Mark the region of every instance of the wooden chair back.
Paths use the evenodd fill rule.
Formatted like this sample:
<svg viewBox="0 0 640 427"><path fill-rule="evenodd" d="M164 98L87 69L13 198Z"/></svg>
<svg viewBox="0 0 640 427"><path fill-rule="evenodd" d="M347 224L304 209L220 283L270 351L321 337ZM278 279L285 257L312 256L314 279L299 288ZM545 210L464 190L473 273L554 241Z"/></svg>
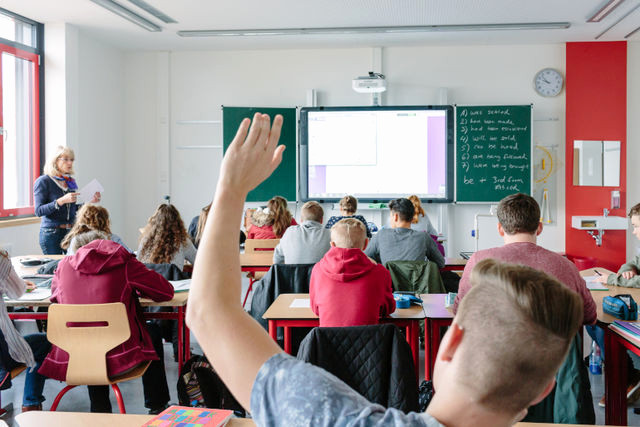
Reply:
<svg viewBox="0 0 640 427"><path fill-rule="evenodd" d="M245 242L245 253L253 253L274 252L275 248L279 243L280 239L247 239Z"/></svg>
<svg viewBox="0 0 640 427"><path fill-rule="evenodd" d="M131 333L125 305L121 302L105 304L52 304L49 309L47 337L50 342L67 352L69 356L66 379L68 385L107 385L111 383L107 373L106 353L128 339ZM106 326L95 325L96 322L102 323L106 322Z"/></svg>

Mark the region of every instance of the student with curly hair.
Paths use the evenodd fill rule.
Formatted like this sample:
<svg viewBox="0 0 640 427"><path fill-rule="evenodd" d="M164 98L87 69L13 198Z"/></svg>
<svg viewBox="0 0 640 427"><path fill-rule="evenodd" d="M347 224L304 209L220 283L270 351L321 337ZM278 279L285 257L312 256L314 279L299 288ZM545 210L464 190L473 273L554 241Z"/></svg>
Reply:
<svg viewBox="0 0 640 427"><path fill-rule="evenodd" d="M138 258L141 262L157 264L170 263L175 265L182 270L185 259L194 264L197 251L191 240L190 240L179 212L172 204L161 204L149 219L147 224L142 231L140 242L138 249Z"/></svg>
<svg viewBox="0 0 640 427"><path fill-rule="evenodd" d="M91 204L85 204L78 210L74 224L72 228L62 241L60 245L70 255L75 254L75 240L77 235L92 231L99 231L105 234L107 239L119 244L123 246L127 251L132 252L122 240L119 236L111 232L109 214L106 208Z"/></svg>
<svg viewBox="0 0 640 427"><path fill-rule="evenodd" d="M292 225L298 225L288 208L286 199L280 196L276 196L267 202L267 207L263 209L258 209L252 214L251 221L251 225L248 231L247 239L278 239L282 237L286 229Z"/></svg>

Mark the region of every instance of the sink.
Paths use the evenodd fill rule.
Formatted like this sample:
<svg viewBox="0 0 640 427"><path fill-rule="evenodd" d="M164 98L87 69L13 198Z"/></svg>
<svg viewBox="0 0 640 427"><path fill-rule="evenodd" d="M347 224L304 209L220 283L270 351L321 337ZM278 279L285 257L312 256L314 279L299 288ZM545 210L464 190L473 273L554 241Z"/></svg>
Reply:
<svg viewBox="0 0 640 427"><path fill-rule="evenodd" d="M584 230L626 230L629 226L627 217L613 216L572 216L572 228Z"/></svg>

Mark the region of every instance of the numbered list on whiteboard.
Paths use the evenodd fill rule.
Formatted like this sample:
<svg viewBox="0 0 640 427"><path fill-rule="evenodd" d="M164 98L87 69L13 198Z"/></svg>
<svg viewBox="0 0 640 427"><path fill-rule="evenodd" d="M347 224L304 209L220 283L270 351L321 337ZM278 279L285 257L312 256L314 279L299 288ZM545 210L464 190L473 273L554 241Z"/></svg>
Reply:
<svg viewBox="0 0 640 427"><path fill-rule="evenodd" d="M508 195L519 192L530 194L531 184L531 105L519 106L482 106L456 107L456 200L464 202L496 202Z"/></svg>

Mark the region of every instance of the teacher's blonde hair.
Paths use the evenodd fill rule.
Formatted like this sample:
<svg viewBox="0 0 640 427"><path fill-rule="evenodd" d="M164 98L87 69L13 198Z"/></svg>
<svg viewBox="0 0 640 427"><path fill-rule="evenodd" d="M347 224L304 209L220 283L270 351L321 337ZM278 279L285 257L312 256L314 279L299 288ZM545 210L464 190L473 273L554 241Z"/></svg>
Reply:
<svg viewBox="0 0 640 427"><path fill-rule="evenodd" d="M59 176L63 174L57 167L57 162L61 156L66 156L73 159L76 158L73 151L71 148L63 146L58 146L52 154L47 160L44 166L44 173L49 176ZM74 172L72 168L70 174L73 176Z"/></svg>

